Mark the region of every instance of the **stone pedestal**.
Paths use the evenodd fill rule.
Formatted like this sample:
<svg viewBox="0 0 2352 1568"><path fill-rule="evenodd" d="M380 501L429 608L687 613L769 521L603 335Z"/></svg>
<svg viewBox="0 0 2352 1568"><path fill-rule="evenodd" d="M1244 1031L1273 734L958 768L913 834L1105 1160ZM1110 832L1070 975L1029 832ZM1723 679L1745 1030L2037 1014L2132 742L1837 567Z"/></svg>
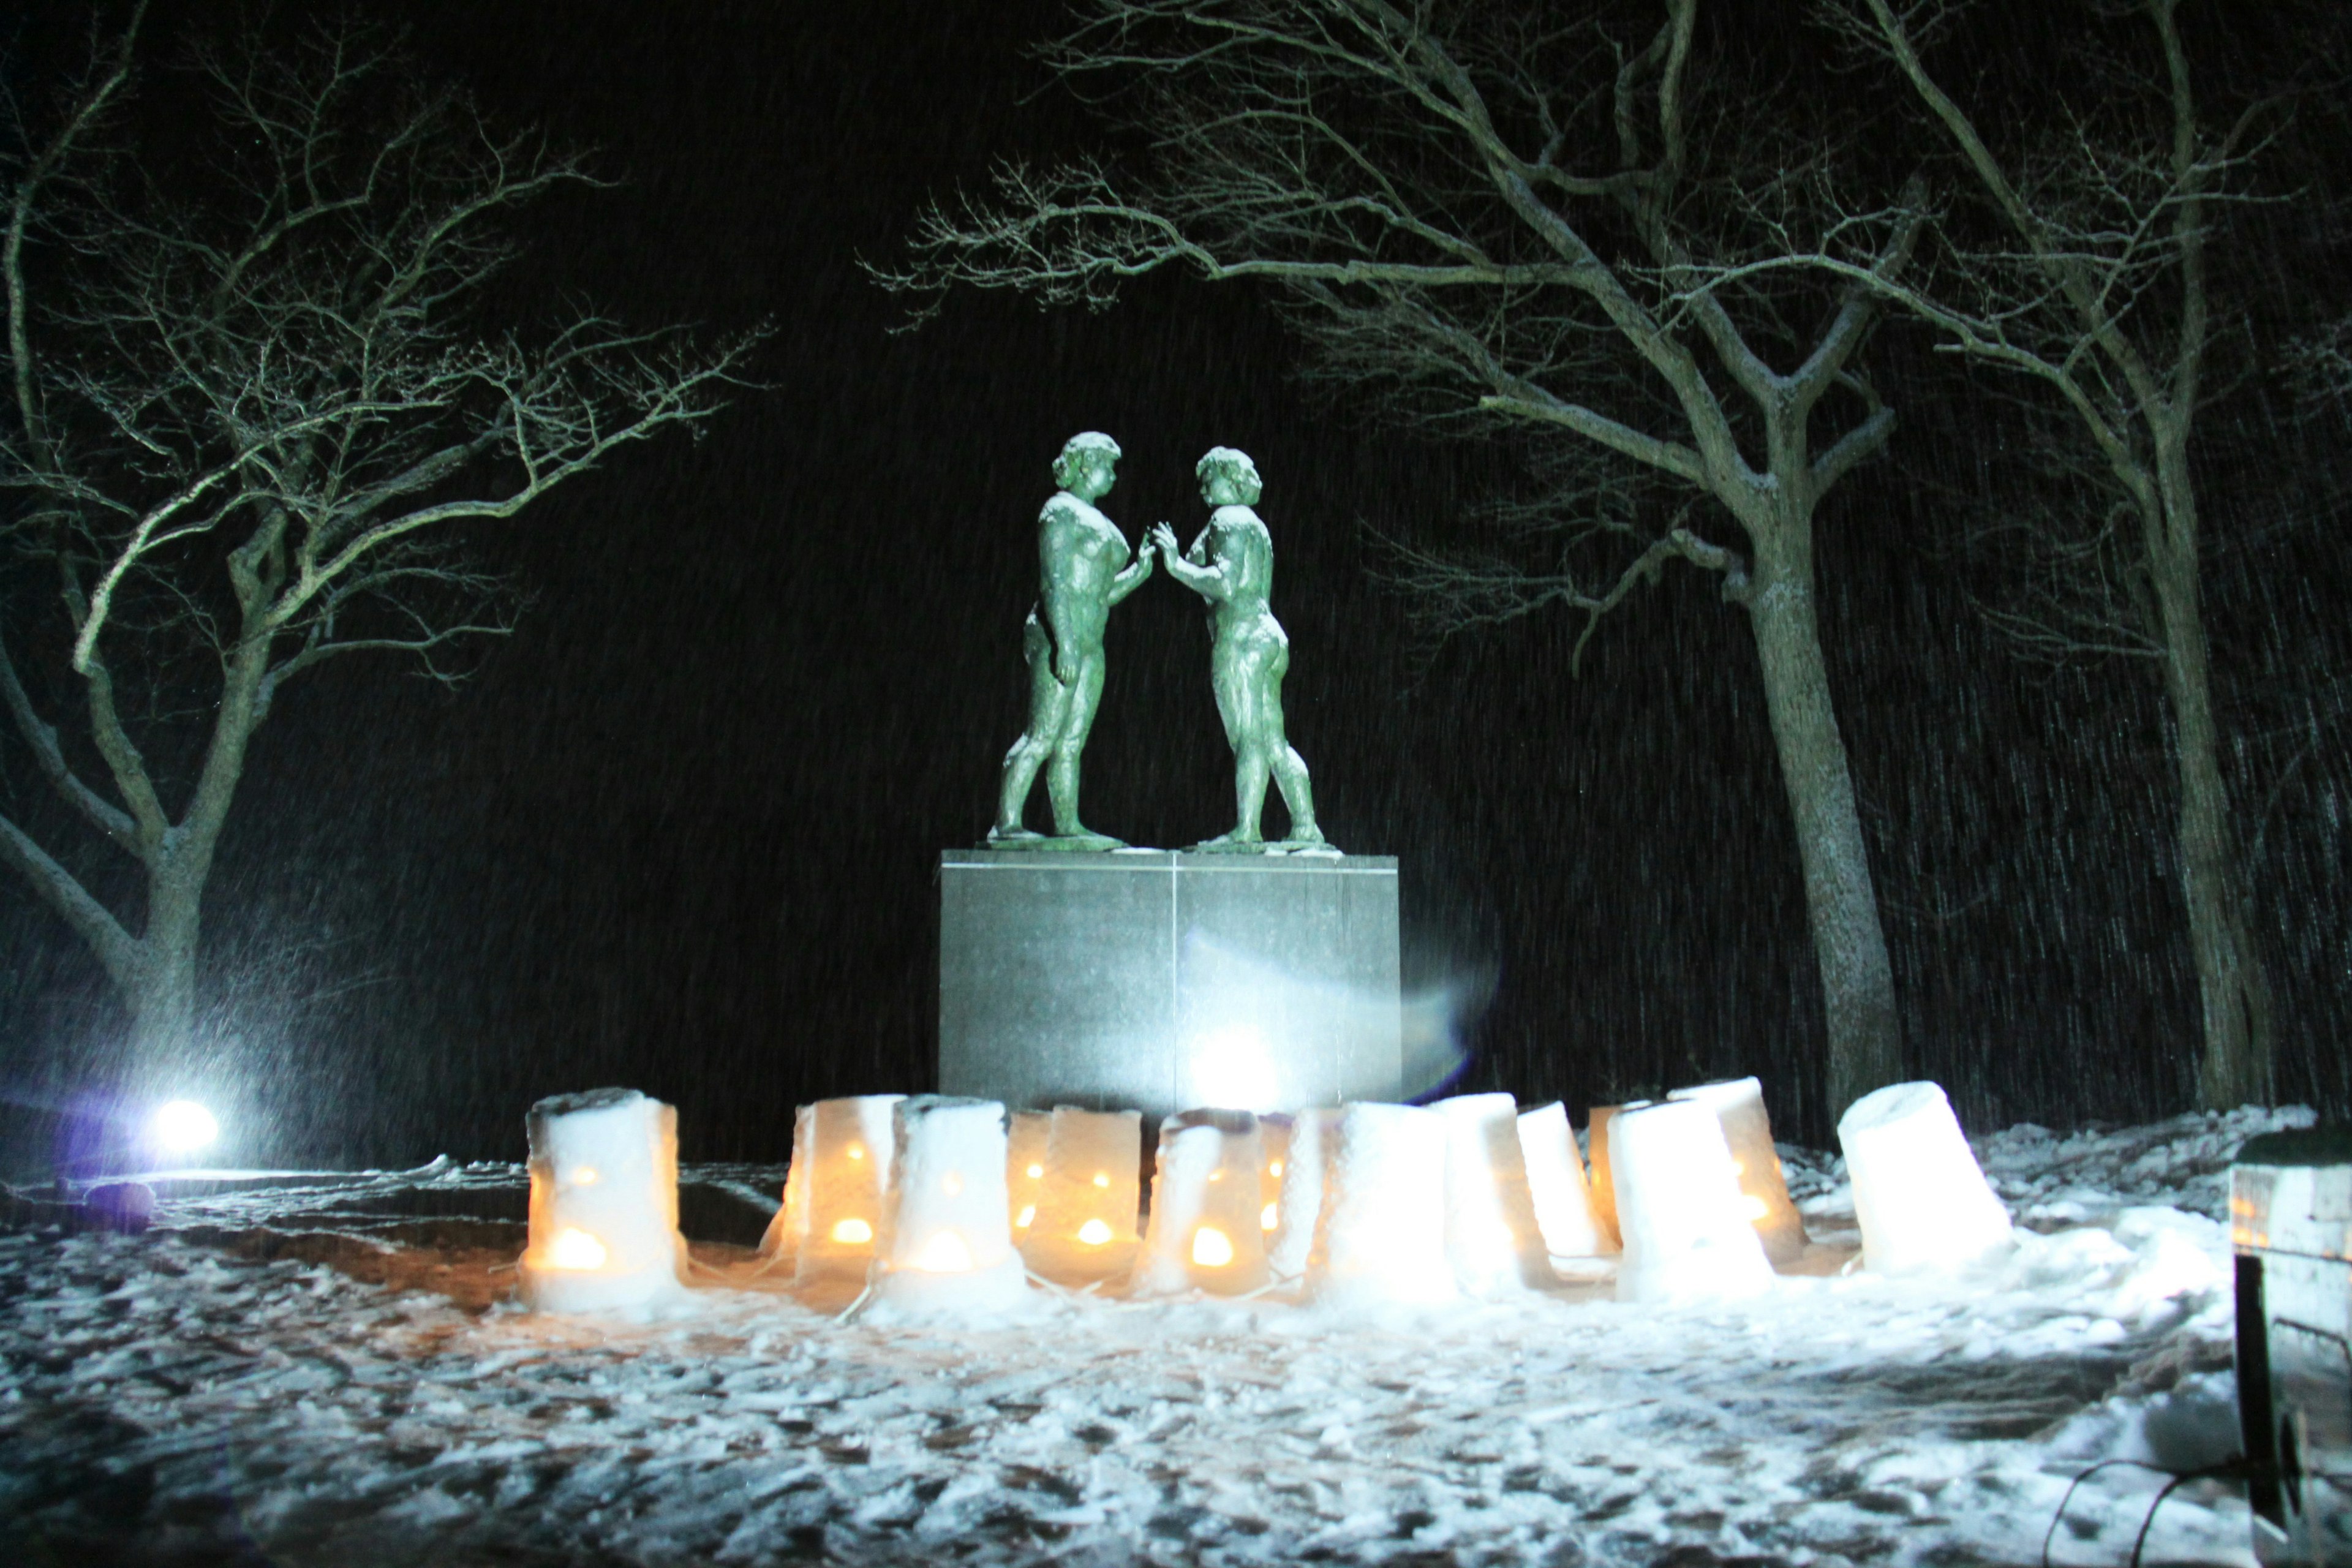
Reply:
<svg viewBox="0 0 2352 1568"><path fill-rule="evenodd" d="M1137 1109L1155 1116L1200 1106L1266 1110L1400 1098L1404 1091L1400 1035L1397 868L1393 858L1223 855L1139 850L1097 854L950 850L940 856L940 1092L999 1100L1014 1108Z"/></svg>

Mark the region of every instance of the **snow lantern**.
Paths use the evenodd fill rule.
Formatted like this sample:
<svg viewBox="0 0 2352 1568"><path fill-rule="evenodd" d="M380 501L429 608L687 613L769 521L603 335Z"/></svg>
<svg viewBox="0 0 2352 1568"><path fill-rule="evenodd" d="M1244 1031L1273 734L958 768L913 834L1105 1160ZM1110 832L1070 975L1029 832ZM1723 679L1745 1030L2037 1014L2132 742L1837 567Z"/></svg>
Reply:
<svg viewBox="0 0 2352 1568"><path fill-rule="evenodd" d="M1508 1093L1486 1093L1444 1099L1432 1107L1445 1118L1449 1138L1445 1178L1446 1246L1458 1285L1467 1294L1483 1297L1505 1296L1556 1283L1533 1203L1517 1131L1516 1101Z"/></svg>
<svg viewBox="0 0 2352 1568"><path fill-rule="evenodd" d="M1845 1111L1837 1128L1853 1187L1856 1217L1862 1233L1864 1266L1876 1273L1962 1268L2006 1251L2014 1244L2010 1215L1989 1185L1940 1086L1927 1080L1884 1087L1858 1099Z"/></svg>
<svg viewBox="0 0 2352 1568"><path fill-rule="evenodd" d="M1008 1119L1006 1175L1009 1215L1016 1241L1035 1223L1045 1185L1050 1113L1032 1110L1013 1111Z"/></svg>
<svg viewBox="0 0 2352 1568"><path fill-rule="evenodd" d="M1136 1295L1172 1294L1194 1288L1228 1296L1255 1290L1268 1281L1260 1201L1260 1145L1256 1118L1248 1111L1192 1110L1169 1118L1162 1127L1157 1154L1149 1223L1133 1276Z"/></svg>
<svg viewBox="0 0 2352 1568"><path fill-rule="evenodd" d="M798 1252L796 1280L802 1285L866 1280L881 1225L895 1147L893 1110L903 1096L876 1095L819 1100L810 1108L807 1222Z"/></svg>
<svg viewBox="0 0 2352 1568"><path fill-rule="evenodd" d="M795 1111L790 1159L780 1206L762 1237L759 1253L772 1263L796 1258L807 1232L809 1213L808 1175L809 1149L814 1112L813 1106L799 1106Z"/></svg>
<svg viewBox="0 0 2352 1568"><path fill-rule="evenodd" d="M1260 1227L1269 1247L1280 1222L1280 1196L1294 1122L1292 1116L1281 1114L1261 1114L1258 1120L1259 1145Z"/></svg>
<svg viewBox="0 0 2352 1568"><path fill-rule="evenodd" d="M1342 1111L1336 1107L1302 1110L1293 1118L1281 1162L1276 1226L1269 1242L1269 1267L1276 1276L1296 1279L1306 1273L1323 1200L1327 1165L1336 1154Z"/></svg>
<svg viewBox="0 0 2352 1568"><path fill-rule="evenodd" d="M1059 1284L1081 1284L1123 1277L1132 1268L1138 1242L1137 1223L1140 1202L1141 1117L1138 1110L1094 1111L1067 1106L1056 1108L1049 1117L1037 1216L1020 1239L1031 1268Z"/></svg>
<svg viewBox="0 0 2352 1568"><path fill-rule="evenodd" d="M1684 1100L1622 1109L1607 1124L1624 1254L1615 1287L1619 1301L1658 1302L1743 1297L1768 1290L1775 1279L1761 1239L1748 1219L1730 1151L1717 1114L1704 1103Z"/></svg>
<svg viewBox="0 0 2352 1568"><path fill-rule="evenodd" d="M1689 1100L1707 1105L1718 1117L1738 1175L1745 1212L1762 1239L1768 1258L1776 1265L1793 1262L1803 1255L1809 1241L1799 1213L1789 1195L1758 1079L1752 1077L1671 1090L1668 1100Z"/></svg>
<svg viewBox="0 0 2352 1568"><path fill-rule="evenodd" d="M1427 1108L1380 1103L1353 1103L1342 1108L1335 1145L1322 1161L1324 1190L1303 1293L1307 1301L1349 1308L1441 1305L1459 1299L1445 1240L1448 1121L1443 1113Z"/></svg>
<svg viewBox="0 0 2352 1568"><path fill-rule="evenodd" d="M607 1089L541 1100L529 1112L530 1179L529 1238L520 1263L521 1296L534 1311L565 1312L639 1310L680 1293L686 1247L677 1227L676 1117L674 1108L633 1089Z"/></svg>
<svg viewBox="0 0 2352 1568"><path fill-rule="evenodd" d="M1024 1304L1028 1292L1025 1268L1013 1244L1004 1183L1007 1146L1004 1109L999 1101L924 1094L901 1100L893 1107L894 1147L881 1235L877 1243L869 1279L877 1307L931 1314L944 1311L996 1310Z"/></svg>
<svg viewBox="0 0 2352 1568"><path fill-rule="evenodd" d="M1638 1100L1622 1105L1593 1107L1590 1111L1588 1131L1590 1190L1595 1216L1601 1226L1604 1241L1613 1249L1622 1248L1609 1139L1609 1126L1617 1114L1651 1102Z"/></svg>
<svg viewBox="0 0 2352 1568"><path fill-rule="evenodd" d="M1555 1101L1517 1115L1517 1126L1530 1195L1548 1253L1557 1258L1594 1257L1617 1250L1604 1235L1595 1212L1584 1166L1563 1104Z"/></svg>

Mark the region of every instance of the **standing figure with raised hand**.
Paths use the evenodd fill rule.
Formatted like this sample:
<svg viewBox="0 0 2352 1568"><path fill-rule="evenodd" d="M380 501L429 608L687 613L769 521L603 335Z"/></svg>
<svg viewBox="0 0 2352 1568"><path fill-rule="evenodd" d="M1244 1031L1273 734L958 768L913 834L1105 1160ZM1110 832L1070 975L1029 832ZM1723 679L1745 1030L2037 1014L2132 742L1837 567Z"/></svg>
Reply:
<svg viewBox="0 0 2352 1568"><path fill-rule="evenodd" d="M1195 466L1203 500L1217 509L1189 551L1179 555L1175 535L1164 523L1152 529L1147 547L1157 546L1173 577L1209 601L1213 690L1227 737L1235 755L1238 819L1233 831L1195 847L1209 851L1247 851L1265 847L1260 821L1269 776L1277 784L1290 817L1289 845L1321 845L1307 766L1286 740L1280 689L1288 666L1288 638L1269 607L1274 557L1268 530L1252 508L1262 493L1262 481L1252 460L1239 449L1213 447Z"/></svg>
<svg viewBox="0 0 2352 1568"><path fill-rule="evenodd" d="M996 823L988 835L989 846L1088 850L1120 848L1122 841L1086 829L1079 816L1080 758L1096 714L1105 679L1105 635L1108 612L1152 574L1150 544L1133 554L1118 528L1092 503L1112 489L1120 448L1108 435L1085 431L1067 440L1053 466L1059 489L1040 511L1038 540L1040 597L1024 626L1024 649L1030 674L1030 715L1027 727L1005 757ZM1054 825L1051 837L1024 827L1023 815L1038 771L1048 763L1047 784Z"/></svg>

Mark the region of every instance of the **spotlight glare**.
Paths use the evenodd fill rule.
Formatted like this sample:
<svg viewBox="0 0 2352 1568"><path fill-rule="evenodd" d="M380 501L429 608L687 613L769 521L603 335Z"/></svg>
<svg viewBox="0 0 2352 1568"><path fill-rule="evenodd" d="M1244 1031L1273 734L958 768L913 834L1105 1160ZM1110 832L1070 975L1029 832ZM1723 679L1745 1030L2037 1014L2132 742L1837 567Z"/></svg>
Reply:
<svg viewBox="0 0 2352 1568"><path fill-rule="evenodd" d="M154 1114L151 1125L154 1139L168 1152L178 1154L192 1153L215 1142L220 1131L216 1119L205 1108L190 1100L174 1100L163 1105Z"/></svg>

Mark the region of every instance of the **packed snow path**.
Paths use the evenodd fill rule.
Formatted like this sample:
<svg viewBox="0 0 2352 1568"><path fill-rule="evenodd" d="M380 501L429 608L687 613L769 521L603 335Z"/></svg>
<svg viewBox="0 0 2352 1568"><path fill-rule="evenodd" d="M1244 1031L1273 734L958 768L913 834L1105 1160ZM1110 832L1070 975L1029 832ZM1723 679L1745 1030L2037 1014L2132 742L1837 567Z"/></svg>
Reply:
<svg viewBox="0 0 2352 1568"><path fill-rule="evenodd" d="M165 1204L162 1229L139 1238L19 1229L0 1236L0 1539L12 1561L346 1564L837 1563L2033 1563L2070 1480L2098 1458L2122 1456L2185 1469L2222 1458L2233 1445L2227 1249L2219 1173L2245 1135L2308 1115L2206 1117L2070 1141L2020 1128L1984 1143L1987 1170L2035 1234L2008 1268L1960 1287L1824 1273L1785 1279L1767 1300L1710 1310L1621 1307L1592 1288L1423 1320L1328 1321L1279 1301L1136 1303L1039 1296L1033 1319L1002 1328L913 1330L848 1322L759 1282L743 1249L701 1245L692 1314L642 1327L526 1316L508 1303L521 1175L513 1167L446 1168L304 1186L272 1182ZM2051 1547L2059 1563L2122 1563L2162 1477L2118 1465L2077 1490ZM2245 1506L2220 1483L2196 1483L2163 1505L2147 1562L2249 1563ZM1847 1255L1836 1173L1788 1152L1827 1270ZM689 1171L708 1192L772 1190L781 1172Z"/></svg>

